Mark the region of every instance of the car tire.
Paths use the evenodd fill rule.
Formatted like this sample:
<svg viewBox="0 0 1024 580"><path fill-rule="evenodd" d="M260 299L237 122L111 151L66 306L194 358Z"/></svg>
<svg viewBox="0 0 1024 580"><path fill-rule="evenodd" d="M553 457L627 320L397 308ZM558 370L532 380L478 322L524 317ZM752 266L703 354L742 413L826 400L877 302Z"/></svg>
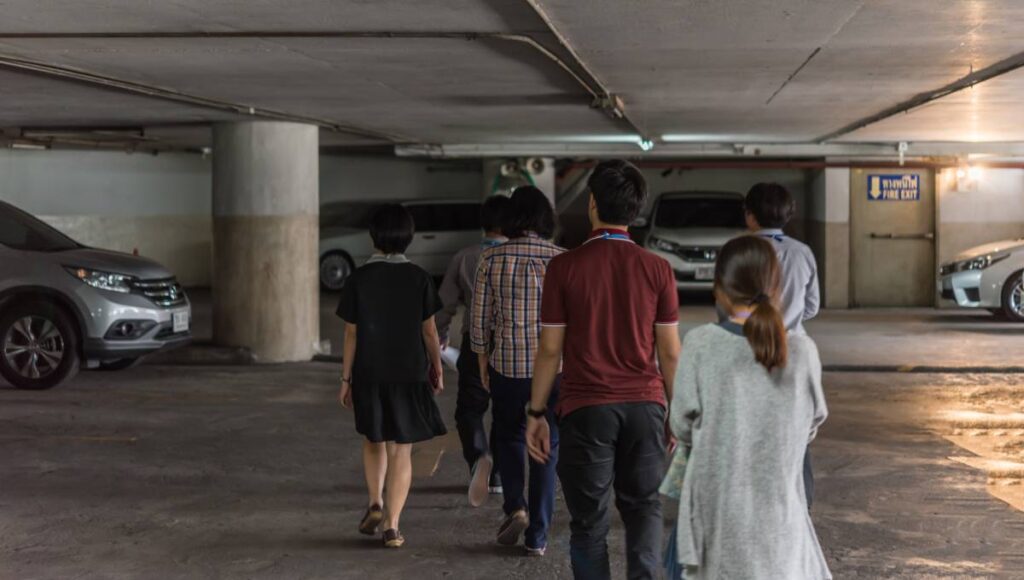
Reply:
<svg viewBox="0 0 1024 580"><path fill-rule="evenodd" d="M74 377L78 373L80 362L78 339L75 321L62 308L51 302L39 301L28 301L14 304L0 313L0 375L15 387L21 389L41 390L55 387Z"/></svg>
<svg viewBox="0 0 1024 580"><path fill-rule="evenodd" d="M319 270L321 288L326 291L333 292L339 292L343 287L345 282L355 269L354 264L350 256L343 252L336 251L325 254L320 261L320 272Z"/></svg>
<svg viewBox="0 0 1024 580"><path fill-rule="evenodd" d="M1015 322L1024 322L1024 277L1024 270L1013 273L1004 284L1001 296L1003 315L1009 320Z"/></svg>
<svg viewBox="0 0 1024 580"><path fill-rule="evenodd" d="M106 371L117 371L129 369L137 365L140 361L142 357L134 357L130 358L125 358L108 361L101 361L97 367L97 370Z"/></svg>

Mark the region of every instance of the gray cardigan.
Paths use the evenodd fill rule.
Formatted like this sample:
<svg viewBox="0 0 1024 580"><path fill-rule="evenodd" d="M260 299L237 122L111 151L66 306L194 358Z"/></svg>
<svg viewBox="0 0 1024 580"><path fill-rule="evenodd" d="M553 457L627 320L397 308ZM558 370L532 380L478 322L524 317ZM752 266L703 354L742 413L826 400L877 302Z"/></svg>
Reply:
<svg viewBox="0 0 1024 580"><path fill-rule="evenodd" d="M789 333L788 365L770 373L756 361L746 339L718 325L703 325L686 334L671 407L671 427L682 444L693 446L683 482L678 523L678 549L681 562L689 566L687 578L744 580L751 579L823 580L831 578L808 512L802 468L805 449L828 414L821 383L821 365L815 343L803 333Z"/></svg>

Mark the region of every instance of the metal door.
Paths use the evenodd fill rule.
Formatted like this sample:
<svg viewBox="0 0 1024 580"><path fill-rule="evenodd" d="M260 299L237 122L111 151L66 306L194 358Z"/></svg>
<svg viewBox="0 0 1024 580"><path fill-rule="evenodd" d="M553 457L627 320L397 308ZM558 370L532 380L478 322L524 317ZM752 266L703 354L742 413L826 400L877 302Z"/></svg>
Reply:
<svg viewBox="0 0 1024 580"><path fill-rule="evenodd" d="M935 206L934 171L929 169L857 169L851 169L851 279L852 301L855 306L935 306Z"/></svg>

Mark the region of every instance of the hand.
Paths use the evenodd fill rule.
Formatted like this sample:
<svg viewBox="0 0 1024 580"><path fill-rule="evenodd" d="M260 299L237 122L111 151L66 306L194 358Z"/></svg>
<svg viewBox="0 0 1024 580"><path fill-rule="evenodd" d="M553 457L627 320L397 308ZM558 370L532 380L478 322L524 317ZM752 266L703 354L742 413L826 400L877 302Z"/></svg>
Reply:
<svg viewBox="0 0 1024 580"><path fill-rule="evenodd" d="M668 455L672 455L675 451L678 445L678 441L671 429L670 422L666 419L665 426L665 431L666 451Z"/></svg>
<svg viewBox="0 0 1024 580"><path fill-rule="evenodd" d="M439 367L431 365L431 368L433 393L436 396L441 394L444 389L443 374L443 370Z"/></svg>
<svg viewBox="0 0 1024 580"><path fill-rule="evenodd" d="M343 381L339 395L339 400L343 408L349 409L352 408L352 397L351 386L350 382Z"/></svg>
<svg viewBox="0 0 1024 580"><path fill-rule="evenodd" d="M526 441L530 457L539 463L547 464L550 459L551 449L551 444L550 427L546 418L542 417L538 418L527 416Z"/></svg>
<svg viewBox="0 0 1024 580"><path fill-rule="evenodd" d="M489 385L490 378L489 374L490 373L486 372L481 374L481 385L485 391L490 392L490 383Z"/></svg>

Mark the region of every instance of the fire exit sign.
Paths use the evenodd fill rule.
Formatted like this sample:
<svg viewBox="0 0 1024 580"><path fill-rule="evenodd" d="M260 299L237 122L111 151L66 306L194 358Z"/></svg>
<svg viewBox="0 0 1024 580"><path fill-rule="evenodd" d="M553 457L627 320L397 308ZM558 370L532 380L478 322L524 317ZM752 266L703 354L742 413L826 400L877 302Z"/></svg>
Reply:
<svg viewBox="0 0 1024 580"><path fill-rule="evenodd" d="M868 174L867 190L869 201L920 201L920 176L909 174Z"/></svg>

